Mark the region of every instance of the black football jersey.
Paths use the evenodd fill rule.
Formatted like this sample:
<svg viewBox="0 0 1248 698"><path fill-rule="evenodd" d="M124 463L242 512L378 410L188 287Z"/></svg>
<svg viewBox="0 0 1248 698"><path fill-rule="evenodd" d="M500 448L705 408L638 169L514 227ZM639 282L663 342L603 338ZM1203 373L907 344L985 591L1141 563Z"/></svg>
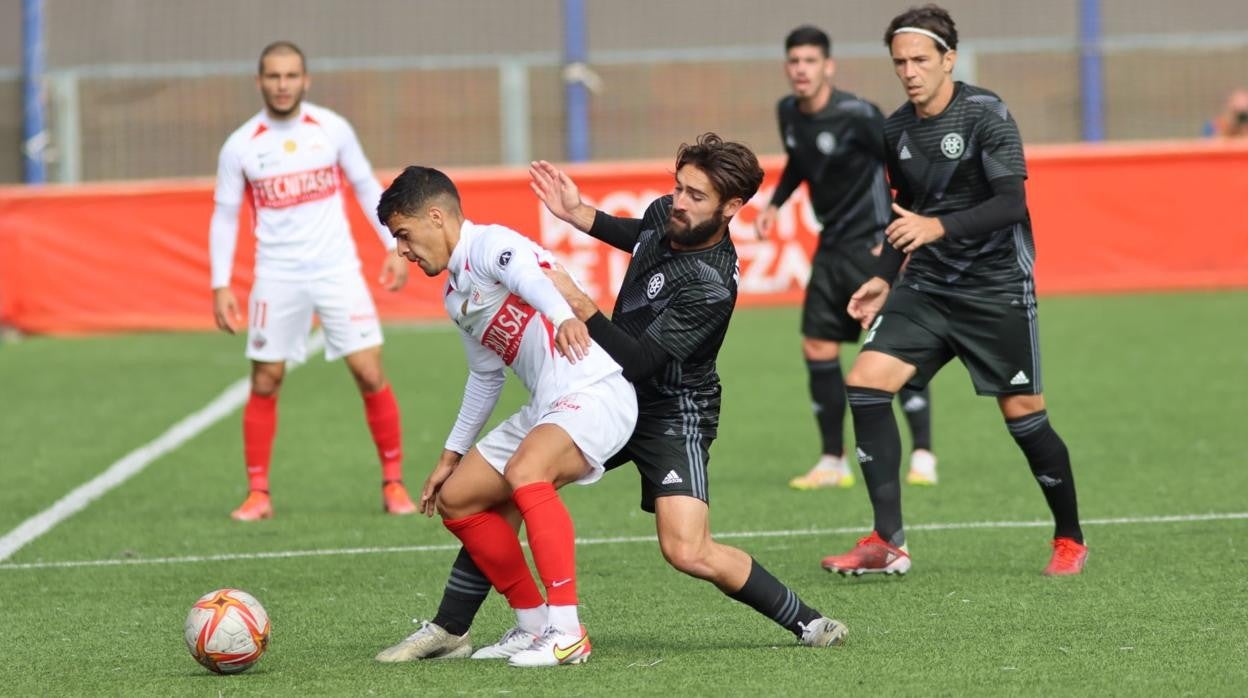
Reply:
<svg viewBox="0 0 1248 698"><path fill-rule="evenodd" d="M813 208L821 225L820 248L872 248L883 240L883 231L891 217L891 195L885 180L884 117L876 106L847 92L834 90L826 106L815 114L803 114L798 107L798 100L792 94L780 100L777 107L780 132L788 158L779 184L770 202L778 206L786 200L803 180L807 183Z"/></svg>
<svg viewBox="0 0 1248 698"><path fill-rule="evenodd" d="M675 430L695 425L713 437L718 425L721 389L715 363L735 305L738 280L738 257L730 236L708 249L693 251L672 250L666 230L672 206L671 195L654 200L638 222L639 235L613 311L612 322L633 337L648 336L664 348L671 358L659 372L636 385L641 419L657 419L670 422Z"/></svg>
<svg viewBox="0 0 1248 698"><path fill-rule="evenodd" d="M1001 177L1027 177L1021 135L1006 105L997 95L985 89L958 82L951 102L939 116L919 118L912 103L906 103L886 119L885 130L890 182L897 192L897 204L918 214L931 217L972 208L992 198L991 180ZM988 234L960 238L949 235L912 253L902 283L929 292L1000 299L1011 302L1034 302L1033 272L1035 249L1029 217Z"/></svg>

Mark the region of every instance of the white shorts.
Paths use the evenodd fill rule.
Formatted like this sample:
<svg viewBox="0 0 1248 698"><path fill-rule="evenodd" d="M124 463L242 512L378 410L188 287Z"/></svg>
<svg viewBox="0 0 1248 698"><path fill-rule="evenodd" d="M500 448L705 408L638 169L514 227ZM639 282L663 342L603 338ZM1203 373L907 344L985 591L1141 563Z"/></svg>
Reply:
<svg viewBox="0 0 1248 698"><path fill-rule="evenodd" d="M325 336L325 359L331 361L352 353L381 344L383 339L380 325L372 298L360 273L354 272L303 281L285 281L257 278L250 293L248 309L249 328L246 355L249 359L266 362L303 361L307 359L307 340L312 326L313 312L319 317Z"/></svg>
<svg viewBox="0 0 1248 698"><path fill-rule="evenodd" d="M583 389L542 405L529 404L490 431L476 446L487 462L501 474L522 440L539 424L555 424L567 432L586 459L592 470L575 483L583 485L591 484L602 477L606 461L623 447L631 437L636 424L638 412L635 389L621 374L616 373Z"/></svg>

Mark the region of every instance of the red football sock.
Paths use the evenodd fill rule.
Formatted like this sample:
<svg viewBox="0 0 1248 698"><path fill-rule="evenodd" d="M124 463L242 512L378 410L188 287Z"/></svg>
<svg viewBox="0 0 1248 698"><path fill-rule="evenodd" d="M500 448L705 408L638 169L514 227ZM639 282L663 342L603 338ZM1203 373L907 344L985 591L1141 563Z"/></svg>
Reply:
<svg viewBox="0 0 1248 698"><path fill-rule="evenodd" d="M401 428L399 408L391 388L389 384L373 393L363 395L367 420L382 466L382 478L384 482L402 479L402 461Z"/></svg>
<svg viewBox="0 0 1248 698"><path fill-rule="evenodd" d="M275 435L277 420L277 395L263 396L252 393L244 408L243 421L244 454L250 489L268 491L269 487L268 477L272 447Z"/></svg>
<svg viewBox="0 0 1248 698"><path fill-rule="evenodd" d="M497 590L506 597L512 609L525 609L538 607L545 603L528 567L516 532L502 515L492 509L480 513L456 519L444 519L443 523L463 544L472 559Z"/></svg>
<svg viewBox="0 0 1248 698"><path fill-rule="evenodd" d="M547 590L547 604L552 605L577 605L575 570L575 545L573 522L552 483L540 482L520 487L513 492L513 498L524 520L531 552L539 574Z"/></svg>

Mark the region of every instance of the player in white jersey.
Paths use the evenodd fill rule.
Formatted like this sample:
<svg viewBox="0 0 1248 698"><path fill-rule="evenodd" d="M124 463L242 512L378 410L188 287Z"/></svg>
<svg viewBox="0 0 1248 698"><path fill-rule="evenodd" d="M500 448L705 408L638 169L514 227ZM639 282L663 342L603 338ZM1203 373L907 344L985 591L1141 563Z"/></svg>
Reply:
<svg viewBox="0 0 1248 698"><path fill-rule="evenodd" d="M383 509L391 514L409 514L417 511L402 482L401 426L398 405L384 374L381 359L382 334L371 295L361 275L359 261L344 210L343 191L344 175L365 213L373 211L382 190L349 123L338 114L302 100L309 84L303 53L291 42L274 42L261 52L257 82L265 107L228 138L220 154L210 233L210 249L216 326L233 335L243 319L230 285L240 207L249 192L256 214L255 280L249 297L247 357L252 360L251 394L243 414L244 454L250 493L231 517L245 521L272 517L268 475L277 419L276 404L287 361L304 361L314 312L319 316L325 337L326 360L344 357L364 400L366 416L382 466ZM380 281L388 290L397 291L407 282L407 267L397 254L387 254ZM392 252L396 245L383 226L375 225L383 245Z"/></svg>
<svg viewBox="0 0 1248 698"><path fill-rule="evenodd" d="M508 658L513 666L548 666L583 662L590 654L590 642L577 614L574 533L571 518L555 489L569 483L590 484L603 475L605 462L628 441L637 420L636 394L617 363L603 350L591 346L587 329L542 270L554 264L551 254L517 232L498 225L481 226L464 219L455 184L438 169L409 166L381 196L377 214L398 241L398 252L431 276L448 272L443 302L460 331L468 358L469 376L456 422L419 501L423 512L431 516L436 509L487 578L517 612L518 624L497 644L478 651L478 658ZM472 446L500 395L508 365L529 391L531 401ZM514 529L512 503L522 517L537 570L546 590L545 601L533 580ZM382 662L411 660L421 631L377 656ZM465 644L455 656L465 656L472 649Z"/></svg>

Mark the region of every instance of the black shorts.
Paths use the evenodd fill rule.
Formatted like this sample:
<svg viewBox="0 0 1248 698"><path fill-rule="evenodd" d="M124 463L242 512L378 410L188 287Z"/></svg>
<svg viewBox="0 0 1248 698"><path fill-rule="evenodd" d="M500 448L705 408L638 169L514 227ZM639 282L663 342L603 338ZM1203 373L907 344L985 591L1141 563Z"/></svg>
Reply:
<svg viewBox="0 0 1248 698"><path fill-rule="evenodd" d="M898 358L918 368L909 385L918 388L924 387L943 365L956 356L967 367L977 394L984 395L1038 394L1042 392L1037 312L1035 303L1014 305L1007 301L932 294L901 285L890 293L883 309L868 331L861 350L878 351Z"/></svg>
<svg viewBox="0 0 1248 698"><path fill-rule="evenodd" d="M641 508L650 513L655 513L655 501L658 497L678 495L694 497L709 504L707 469L709 462L709 447L715 438L696 428L687 429L678 424L639 421L633 435L623 449L607 461L604 468L611 470L630 461L634 462L641 477Z"/></svg>
<svg viewBox="0 0 1248 698"><path fill-rule="evenodd" d="M847 313L847 308L851 295L873 274L877 258L867 249L849 251L839 248L818 250L812 260L811 277L807 286L803 305L801 330L804 337L841 342L856 342L861 334L861 324Z"/></svg>

